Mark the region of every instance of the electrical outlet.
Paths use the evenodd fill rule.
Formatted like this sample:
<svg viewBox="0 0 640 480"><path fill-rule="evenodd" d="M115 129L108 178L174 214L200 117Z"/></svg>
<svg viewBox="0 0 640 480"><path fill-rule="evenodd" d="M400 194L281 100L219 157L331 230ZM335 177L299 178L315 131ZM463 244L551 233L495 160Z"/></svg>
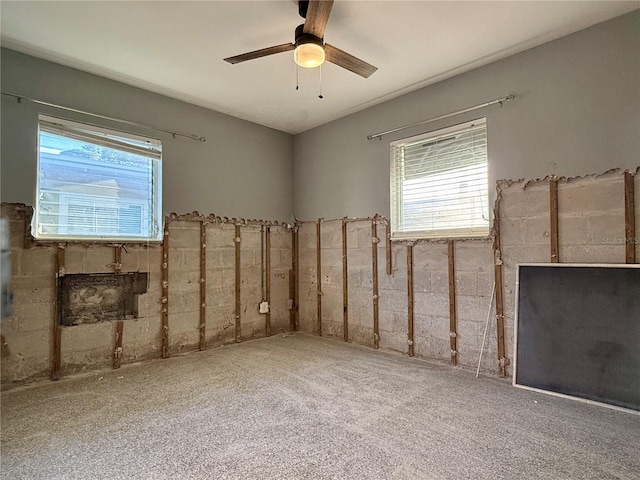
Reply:
<svg viewBox="0 0 640 480"><path fill-rule="evenodd" d="M259 312L263 314L269 313L270 308L269 303L265 301L266 302L261 302L259 306Z"/></svg>

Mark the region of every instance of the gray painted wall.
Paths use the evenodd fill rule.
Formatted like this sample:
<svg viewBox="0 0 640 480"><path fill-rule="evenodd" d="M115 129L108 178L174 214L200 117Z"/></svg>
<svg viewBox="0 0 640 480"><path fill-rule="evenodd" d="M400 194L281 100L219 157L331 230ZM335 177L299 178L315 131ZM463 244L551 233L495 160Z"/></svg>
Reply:
<svg viewBox="0 0 640 480"><path fill-rule="evenodd" d="M228 216L291 221L293 209L292 170L292 139L291 135L110 80L2 48L1 57L1 85L3 90L86 111L207 137L206 143L146 130L132 129L139 133L163 139L163 212L187 213L194 210ZM35 200L37 116L39 112L121 129L120 125L25 102L19 103L10 97L2 96L1 113L1 201L25 203L32 206Z"/></svg>
<svg viewBox="0 0 640 480"><path fill-rule="evenodd" d="M294 139L294 197L295 215L302 219L352 217L389 213L389 142L483 116L487 117L491 191L497 179L535 178L554 173L561 176L571 176L602 172L612 168L636 168L640 162L640 10L387 102L298 135ZM502 107L489 108L386 136L381 140L367 141L367 135L442 115L504 96L515 92L518 98ZM424 61L428 61L430 53L425 51Z"/></svg>

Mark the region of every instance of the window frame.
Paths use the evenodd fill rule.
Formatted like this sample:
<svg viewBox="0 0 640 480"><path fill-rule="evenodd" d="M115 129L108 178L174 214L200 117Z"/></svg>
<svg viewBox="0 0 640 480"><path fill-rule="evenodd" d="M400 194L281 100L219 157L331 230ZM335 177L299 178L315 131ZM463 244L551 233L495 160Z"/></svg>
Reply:
<svg viewBox="0 0 640 480"><path fill-rule="evenodd" d="M31 225L32 235L37 242L60 242L131 243L144 243L161 242L163 238L162 183L162 143L160 139L131 133L83 122L65 119L47 114L38 113L36 152L36 186L33 218ZM41 135L43 131L61 137L126 153L131 153L146 157L152 162L149 169L150 179L148 183L151 193L147 201L127 200L119 204L116 198L106 206L121 208L131 204L148 206L149 235L116 235L69 233L70 225L60 225L57 233L42 234L40 227L41 223L40 201L43 193L41 189ZM56 190L60 196L58 202L60 209L67 209L70 200L75 196L61 190ZM79 198L88 194L78 193L74 195ZM55 132L54 124L59 127L59 131ZM95 203L101 198L96 195ZM117 221L122 220L118 214Z"/></svg>
<svg viewBox="0 0 640 480"><path fill-rule="evenodd" d="M490 177L490 170L488 154L488 123L486 117L481 117L476 119L439 129L396 140L390 143L390 224L392 240L447 239L459 239L463 238L476 239L490 238L491 233L492 212L489 205L490 199L489 183ZM486 199L483 206L482 218L487 217L487 226L470 226L458 228L442 228L415 230L406 230L401 228L405 223L403 216L406 203L402 197L402 187L404 174L396 171L396 150L404 145L410 145L419 142L436 142L454 134L462 133L483 124L486 143L486 196L477 198ZM399 185L400 190L396 191Z"/></svg>

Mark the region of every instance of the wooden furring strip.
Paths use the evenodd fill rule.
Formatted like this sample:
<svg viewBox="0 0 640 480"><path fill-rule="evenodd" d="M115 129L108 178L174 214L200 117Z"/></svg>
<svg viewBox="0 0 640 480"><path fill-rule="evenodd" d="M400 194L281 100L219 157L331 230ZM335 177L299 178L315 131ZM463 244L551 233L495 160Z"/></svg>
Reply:
<svg viewBox="0 0 640 480"><path fill-rule="evenodd" d="M625 203L625 259L626 263L631 264L636 263L636 244L639 242L636 236L635 215L635 195L634 174L628 171L624 171Z"/></svg>
<svg viewBox="0 0 640 480"><path fill-rule="evenodd" d="M235 340L238 344L241 340L241 244L241 226L237 223L235 226L235 236L234 240L235 244Z"/></svg>
<svg viewBox="0 0 640 480"><path fill-rule="evenodd" d="M549 179L550 193L550 225L551 259L551 263L559 263L559 235L558 204L558 179L554 176Z"/></svg>
<svg viewBox="0 0 640 480"><path fill-rule="evenodd" d="M390 223L391 222L387 221L386 228L386 271L387 275L392 275L392 251L391 232Z"/></svg>
<svg viewBox="0 0 640 480"><path fill-rule="evenodd" d="M448 272L449 296L450 318L450 341L451 363L453 366L457 365L457 331L456 290L456 285L455 254L455 244L453 240L448 240Z"/></svg>
<svg viewBox="0 0 640 480"><path fill-rule="evenodd" d="M414 294L413 271L413 243L407 243L407 282L408 304L408 356L414 356Z"/></svg>
<svg viewBox="0 0 640 480"><path fill-rule="evenodd" d="M374 342L374 348L379 348L379 342L380 338L379 333L379 300L378 277L378 257L377 246L379 242L377 235L377 216L371 220L372 232L372 269L373 303L373 320Z"/></svg>
<svg viewBox="0 0 640 480"><path fill-rule="evenodd" d="M342 269L343 291L343 337L345 342L349 341L348 307L348 256L347 219L343 217L342 222Z"/></svg>
<svg viewBox="0 0 640 480"><path fill-rule="evenodd" d="M169 358L169 318L168 313L169 281L169 219L165 217L164 233L162 247L163 260L162 267L162 349L162 358Z"/></svg>
<svg viewBox="0 0 640 480"><path fill-rule="evenodd" d="M118 369L121 365L121 359L123 352L122 344L124 321L122 320L118 320L115 325L114 344L113 363L112 365L113 369ZM116 245L114 248L114 262L113 266L115 274L121 273L122 269L122 245Z"/></svg>
<svg viewBox="0 0 640 480"><path fill-rule="evenodd" d="M265 332L267 337L271 335L271 264L271 249L270 230L270 226L266 226L265 229L265 278L265 300L269 306L266 315L265 324Z"/></svg>
<svg viewBox="0 0 640 480"><path fill-rule="evenodd" d="M495 295L495 309L497 337L497 348L499 367L499 373L501 377L506 377L506 367L510 361L506 358L505 337L504 306L504 300L503 291L504 287L501 252L500 223L499 208L499 204L501 200L501 190L498 190L494 211L493 245L494 261Z"/></svg>
<svg viewBox="0 0 640 480"><path fill-rule="evenodd" d="M207 224L203 219L200 222L200 301L199 334L199 351L203 351L206 347L206 287L207 289L206 280L206 255L207 237L206 228Z"/></svg>
<svg viewBox="0 0 640 480"><path fill-rule="evenodd" d="M54 381L60 379L61 361L61 340L63 308L62 289L62 277L64 277L66 272L65 261L65 244L58 244L56 263L56 299L55 312L53 326L53 350L52 371L51 376Z"/></svg>
<svg viewBox="0 0 640 480"><path fill-rule="evenodd" d="M290 331L298 331L298 254L298 226L294 225L292 232L292 268L290 274L290 296L292 303L290 313Z"/></svg>
<svg viewBox="0 0 640 480"><path fill-rule="evenodd" d="M316 331L317 335L322 336L322 289L321 262L322 258L321 251L321 219L318 219L316 223L316 230L317 240L316 244L317 252L317 268L316 272L317 286L317 320Z"/></svg>

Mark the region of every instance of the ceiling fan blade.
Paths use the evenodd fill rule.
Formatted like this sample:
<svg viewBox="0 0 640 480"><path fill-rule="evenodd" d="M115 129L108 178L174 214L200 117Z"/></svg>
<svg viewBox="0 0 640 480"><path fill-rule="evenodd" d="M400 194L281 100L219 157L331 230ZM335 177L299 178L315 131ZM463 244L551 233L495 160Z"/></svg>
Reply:
<svg viewBox="0 0 640 480"><path fill-rule="evenodd" d="M333 0L310 0L308 6L303 31L304 33L311 34L319 38L323 38L333 3Z"/></svg>
<svg viewBox="0 0 640 480"><path fill-rule="evenodd" d="M242 62L259 58L271 55L288 51L295 49L295 45L291 43L288 43L257 50L231 57L225 58L224 60L232 64L236 64Z"/></svg>
<svg viewBox="0 0 640 480"><path fill-rule="evenodd" d="M368 63L329 44L325 44L324 47L326 58L326 60L361 76L368 79L378 68Z"/></svg>

